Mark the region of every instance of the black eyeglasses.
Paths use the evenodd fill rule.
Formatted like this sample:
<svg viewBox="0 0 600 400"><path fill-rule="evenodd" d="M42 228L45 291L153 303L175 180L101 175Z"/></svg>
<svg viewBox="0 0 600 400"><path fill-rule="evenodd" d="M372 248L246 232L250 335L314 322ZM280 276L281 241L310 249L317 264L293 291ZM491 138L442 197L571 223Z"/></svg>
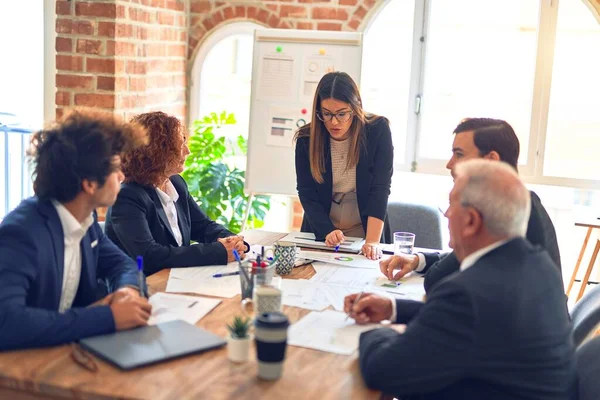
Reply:
<svg viewBox="0 0 600 400"><path fill-rule="evenodd" d="M350 120L352 117L353 112L351 111L343 111L336 113L332 113L328 111L322 111L316 113L318 118L322 121L325 122L331 122L334 116L339 123L344 123Z"/></svg>

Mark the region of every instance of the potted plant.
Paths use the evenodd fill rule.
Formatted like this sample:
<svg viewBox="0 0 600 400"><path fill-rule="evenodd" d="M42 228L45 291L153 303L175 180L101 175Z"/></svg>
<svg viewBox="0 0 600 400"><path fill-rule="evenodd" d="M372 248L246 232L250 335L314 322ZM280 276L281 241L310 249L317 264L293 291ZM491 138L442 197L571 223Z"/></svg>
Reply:
<svg viewBox="0 0 600 400"><path fill-rule="evenodd" d="M239 316L235 316L232 323L227 325L230 334L227 339L228 341L228 357L230 361L237 362L243 362L248 361L250 342L249 330L251 325L249 318L243 318Z"/></svg>
<svg viewBox="0 0 600 400"><path fill-rule="evenodd" d="M188 141L190 152L185 164L186 168L182 174L187 183L191 195L209 217L221 224L234 233L238 233L242 230L243 216L250 197L244 193L245 171L234 165L245 158L247 151L247 139L240 135L232 135L230 128L235 126L236 122L234 115L225 111L220 114L212 113L204 118L194 121ZM262 227L264 218L270 207L270 196L258 195L253 198L251 205L247 228L256 229Z"/></svg>

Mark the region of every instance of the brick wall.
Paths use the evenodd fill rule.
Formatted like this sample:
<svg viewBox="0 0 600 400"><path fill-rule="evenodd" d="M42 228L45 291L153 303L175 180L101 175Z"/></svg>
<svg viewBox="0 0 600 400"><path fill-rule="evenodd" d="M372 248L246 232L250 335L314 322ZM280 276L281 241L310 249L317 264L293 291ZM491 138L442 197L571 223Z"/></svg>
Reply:
<svg viewBox="0 0 600 400"><path fill-rule="evenodd" d="M65 106L87 106L113 110L127 118L137 113L152 110L162 110L185 119L186 112L187 14L184 0L113 0L75 1L57 0L56 5L57 18L56 61L57 70L56 83L57 88L56 97L57 114L60 115Z"/></svg>

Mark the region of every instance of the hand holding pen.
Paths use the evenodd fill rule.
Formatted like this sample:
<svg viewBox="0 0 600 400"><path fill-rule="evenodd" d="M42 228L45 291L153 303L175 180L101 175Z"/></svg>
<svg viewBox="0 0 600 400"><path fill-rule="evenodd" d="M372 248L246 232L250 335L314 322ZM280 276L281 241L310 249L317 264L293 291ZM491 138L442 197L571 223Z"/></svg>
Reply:
<svg viewBox="0 0 600 400"><path fill-rule="evenodd" d="M328 234L325 238L325 242L327 246L334 247L339 247L345 240L345 236L341 230L337 229Z"/></svg>
<svg viewBox="0 0 600 400"><path fill-rule="evenodd" d="M392 317L393 308L391 299L386 297L375 295L371 293L365 293L362 292L346 296L344 300L344 311L348 314L347 318L352 317L357 324L377 323Z"/></svg>

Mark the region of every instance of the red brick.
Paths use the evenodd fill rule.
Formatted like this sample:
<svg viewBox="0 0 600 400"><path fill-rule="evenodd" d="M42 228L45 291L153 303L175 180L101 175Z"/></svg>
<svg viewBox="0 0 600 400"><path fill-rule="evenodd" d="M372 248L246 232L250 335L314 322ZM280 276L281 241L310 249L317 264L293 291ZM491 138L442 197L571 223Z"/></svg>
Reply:
<svg viewBox="0 0 600 400"><path fill-rule="evenodd" d="M354 30L358 30L358 29L360 25L360 21L355 19L352 19L348 24L349 27Z"/></svg>
<svg viewBox="0 0 600 400"><path fill-rule="evenodd" d="M57 55L56 58L56 66L57 70L81 71L83 70L83 57L79 56Z"/></svg>
<svg viewBox="0 0 600 400"><path fill-rule="evenodd" d="M72 39L68 38L61 37L57 37L56 40L55 50L58 52L72 52L72 47L73 49L72 43Z"/></svg>
<svg viewBox="0 0 600 400"><path fill-rule="evenodd" d="M115 77L98 76L97 79L97 83L96 88L99 90L115 91Z"/></svg>
<svg viewBox="0 0 600 400"><path fill-rule="evenodd" d="M187 32L185 31L180 31L179 36L179 41L182 42L186 42L187 40Z"/></svg>
<svg viewBox="0 0 600 400"><path fill-rule="evenodd" d="M133 95L120 95L116 106L121 109L126 108L142 107L146 105L145 96Z"/></svg>
<svg viewBox="0 0 600 400"><path fill-rule="evenodd" d="M293 213L296 214L296 213L301 214L303 213L303 208L301 203L299 200L295 199L293 202Z"/></svg>
<svg viewBox="0 0 600 400"><path fill-rule="evenodd" d="M115 72L115 60L113 59L89 58L88 56L86 64L86 72L91 72L107 74L111 74Z"/></svg>
<svg viewBox="0 0 600 400"><path fill-rule="evenodd" d="M235 9L235 17L238 18L245 18L246 16L246 7L242 6L236 6Z"/></svg>
<svg viewBox="0 0 600 400"><path fill-rule="evenodd" d="M184 11L184 2L176 0L167 0L165 6L167 9L172 10L180 11Z"/></svg>
<svg viewBox="0 0 600 400"><path fill-rule="evenodd" d="M357 5L358 1L359 0L339 0L339 4L343 6L345 5L349 6L353 6Z"/></svg>
<svg viewBox="0 0 600 400"><path fill-rule="evenodd" d="M270 13L265 9L260 9L258 12L257 16L256 18L260 21L264 23L267 23Z"/></svg>
<svg viewBox="0 0 600 400"><path fill-rule="evenodd" d="M276 13L278 12L278 8L279 6L275 4L268 4L267 3L266 8L272 12Z"/></svg>
<svg viewBox="0 0 600 400"><path fill-rule="evenodd" d="M126 18L126 7L122 5L117 5L116 8L116 17L122 19Z"/></svg>
<svg viewBox="0 0 600 400"><path fill-rule="evenodd" d="M126 72L126 61L122 60L116 60L115 63L115 74L125 74Z"/></svg>
<svg viewBox="0 0 600 400"><path fill-rule="evenodd" d="M112 40L107 40L106 43L104 55L109 56L114 56L116 53L116 42Z"/></svg>
<svg viewBox="0 0 600 400"><path fill-rule="evenodd" d="M224 21L224 18L221 12L222 11L217 11L213 13L212 20L214 26L218 26L220 23Z"/></svg>
<svg viewBox="0 0 600 400"><path fill-rule="evenodd" d="M185 57L186 47L183 43L182 45L172 45L168 47L167 55L173 57Z"/></svg>
<svg viewBox="0 0 600 400"><path fill-rule="evenodd" d="M247 7L247 15L248 19L256 19L256 18L258 11L256 7L250 6L251 7Z"/></svg>
<svg viewBox="0 0 600 400"><path fill-rule="evenodd" d="M101 53L102 49L102 41L98 40L77 39L76 52L78 53L93 54L97 55Z"/></svg>
<svg viewBox="0 0 600 400"><path fill-rule="evenodd" d="M75 5L75 11L76 15L97 17L116 18L116 5L111 3L91 2L77 2Z"/></svg>
<svg viewBox="0 0 600 400"><path fill-rule="evenodd" d="M364 6L368 9L372 8L375 4L376 4L377 0L364 0L363 2L363 6Z"/></svg>
<svg viewBox="0 0 600 400"><path fill-rule="evenodd" d="M279 25L280 20L275 14L271 14L271 15L268 20L267 23L270 27L275 28Z"/></svg>
<svg viewBox="0 0 600 400"><path fill-rule="evenodd" d="M196 1L192 3L190 9L192 13L198 13L205 14L209 12L212 8L212 6L210 2L205 0L199 0L201 1Z"/></svg>
<svg viewBox="0 0 600 400"><path fill-rule="evenodd" d="M178 15L176 19L176 25L180 27L185 27L186 25L186 16L184 15Z"/></svg>
<svg viewBox="0 0 600 400"><path fill-rule="evenodd" d="M284 21L280 21L277 27L277 28L282 29L292 29L293 27L290 22Z"/></svg>
<svg viewBox="0 0 600 400"><path fill-rule="evenodd" d="M299 0L299 3L326 3L331 2L331 0Z"/></svg>
<svg viewBox="0 0 600 400"><path fill-rule="evenodd" d="M209 18L208 18L204 20L202 24L207 31L210 31L213 27L214 29L214 25L211 19Z"/></svg>
<svg viewBox="0 0 600 400"><path fill-rule="evenodd" d="M146 78L144 77L130 77L129 80L129 91L133 92L144 91L146 90Z"/></svg>
<svg viewBox="0 0 600 400"><path fill-rule="evenodd" d="M225 20L233 19L235 16L235 12L233 7L228 7L223 10L223 15Z"/></svg>
<svg viewBox="0 0 600 400"><path fill-rule="evenodd" d="M56 74L56 86L60 88L93 89L93 76L66 75L60 74Z"/></svg>
<svg viewBox="0 0 600 400"><path fill-rule="evenodd" d="M102 21L98 22L98 36L113 37L115 37L116 25L114 22L107 22Z"/></svg>
<svg viewBox="0 0 600 400"><path fill-rule="evenodd" d="M71 104L71 92L57 91L55 95L55 103L56 105L65 106L70 106Z"/></svg>
<svg viewBox="0 0 600 400"><path fill-rule="evenodd" d="M296 29L309 30L310 30L314 29L313 24L312 22L307 22L309 21L304 22L302 21L298 21L296 24Z"/></svg>
<svg viewBox="0 0 600 400"><path fill-rule="evenodd" d="M115 43L115 47L114 54L118 56L123 56L132 57L137 55L137 47L135 43L125 42L119 41Z"/></svg>
<svg viewBox="0 0 600 400"><path fill-rule="evenodd" d="M366 16L367 10L361 6L359 6L354 12L353 16L359 18L357 19L362 19Z"/></svg>
<svg viewBox="0 0 600 400"><path fill-rule="evenodd" d="M344 20L348 20L348 14L346 10L333 7L314 7L312 11L312 19L327 19Z"/></svg>
<svg viewBox="0 0 600 400"><path fill-rule="evenodd" d="M317 25L317 30L342 31L341 23L322 22L318 22Z"/></svg>
<svg viewBox="0 0 600 400"><path fill-rule="evenodd" d="M292 226L292 230L297 230L299 231L301 227L303 218L301 215L294 215L293 220Z"/></svg>
<svg viewBox="0 0 600 400"><path fill-rule="evenodd" d="M281 7L280 16L282 17L305 18L308 16L306 7L301 6L287 5L282 5Z"/></svg>
<svg viewBox="0 0 600 400"><path fill-rule="evenodd" d="M57 33L61 33L70 34L72 31L72 23L73 21L69 19L57 19L56 22L56 31Z"/></svg>
<svg viewBox="0 0 600 400"><path fill-rule="evenodd" d="M62 118L62 117L64 113L64 109L62 108L56 108L55 118L58 120L58 119Z"/></svg>
<svg viewBox="0 0 600 400"><path fill-rule="evenodd" d="M86 20L74 20L73 23L72 29L72 33L75 33L83 35L93 35L94 33L94 24L92 21Z"/></svg>
<svg viewBox="0 0 600 400"><path fill-rule="evenodd" d="M72 3L68 1L58 0L56 3L56 14L59 15L71 15L71 5Z"/></svg>
<svg viewBox="0 0 600 400"><path fill-rule="evenodd" d="M160 32L160 40L163 41L175 41L179 39L178 33L176 30L172 29L163 28Z"/></svg>
<svg viewBox="0 0 600 400"><path fill-rule="evenodd" d="M151 0L150 2L150 6L156 8L165 8L165 4L166 4L165 0Z"/></svg>
<svg viewBox="0 0 600 400"><path fill-rule="evenodd" d="M158 16L158 23L162 25L174 25L175 21L175 18L173 14L167 13L159 13Z"/></svg>
<svg viewBox="0 0 600 400"><path fill-rule="evenodd" d="M115 26L115 37L126 38L131 38L133 35L133 26L128 24L118 23Z"/></svg>
<svg viewBox="0 0 600 400"><path fill-rule="evenodd" d="M127 61L126 66L126 72L129 74L146 74L146 62L140 61Z"/></svg>
<svg viewBox="0 0 600 400"><path fill-rule="evenodd" d="M193 37L190 37L188 45L189 50L193 50L198 45L199 41Z"/></svg>
<svg viewBox="0 0 600 400"><path fill-rule="evenodd" d="M135 21L149 23L150 21L150 13L147 12L137 8L131 7L129 9L129 19Z"/></svg>
<svg viewBox="0 0 600 400"><path fill-rule="evenodd" d="M81 93L77 93L74 98L76 107L77 106L97 107L104 108L113 108L115 103L115 94L95 94Z"/></svg>

